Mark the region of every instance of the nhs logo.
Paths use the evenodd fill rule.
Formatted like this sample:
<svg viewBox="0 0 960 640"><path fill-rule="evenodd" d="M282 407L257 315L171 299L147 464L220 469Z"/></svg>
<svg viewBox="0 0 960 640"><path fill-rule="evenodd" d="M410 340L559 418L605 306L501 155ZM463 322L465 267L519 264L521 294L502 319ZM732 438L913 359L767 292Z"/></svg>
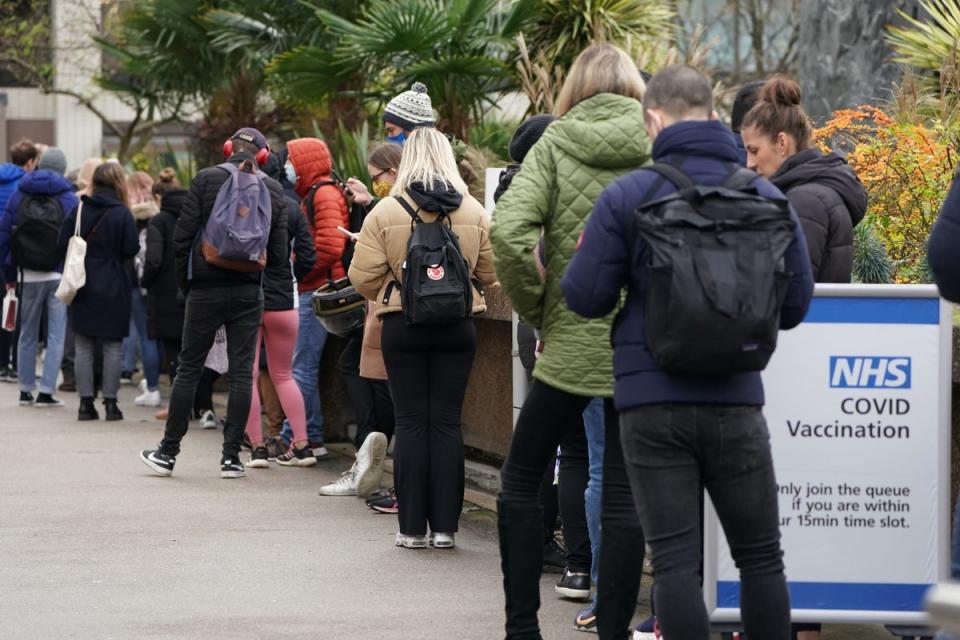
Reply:
<svg viewBox="0 0 960 640"><path fill-rule="evenodd" d="M830 388L911 389L911 358L902 356L830 356Z"/></svg>

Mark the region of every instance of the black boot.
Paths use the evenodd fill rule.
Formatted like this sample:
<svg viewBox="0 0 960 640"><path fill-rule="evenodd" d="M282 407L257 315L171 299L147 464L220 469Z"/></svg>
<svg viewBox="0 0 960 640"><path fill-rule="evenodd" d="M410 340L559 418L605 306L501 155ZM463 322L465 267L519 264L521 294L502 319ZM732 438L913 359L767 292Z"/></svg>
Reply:
<svg viewBox="0 0 960 640"><path fill-rule="evenodd" d="M538 624L538 611L540 604L540 579L542 567L543 542L542 537L542 511L539 505L518 507L498 500L498 528L506 608L506 639L511 640L542 640Z"/></svg>
<svg viewBox="0 0 960 640"><path fill-rule="evenodd" d="M105 415L105 421L122 421L124 417L117 404L117 399L104 398Z"/></svg>
<svg viewBox="0 0 960 640"><path fill-rule="evenodd" d="M99 414L96 409L94 403L94 399L91 397L81 397L80 406L78 413L78 421L84 421L99 420Z"/></svg>

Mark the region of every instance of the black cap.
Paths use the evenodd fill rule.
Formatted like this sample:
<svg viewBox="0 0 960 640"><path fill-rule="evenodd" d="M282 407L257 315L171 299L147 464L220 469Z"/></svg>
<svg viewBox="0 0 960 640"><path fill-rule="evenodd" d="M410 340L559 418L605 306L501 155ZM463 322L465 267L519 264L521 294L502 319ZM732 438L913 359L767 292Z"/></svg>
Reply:
<svg viewBox="0 0 960 640"><path fill-rule="evenodd" d="M550 123L555 120L555 116L547 114L543 114L530 117L520 124L510 141L508 149L509 155L514 162L522 163L526 155L533 146L540 138Z"/></svg>

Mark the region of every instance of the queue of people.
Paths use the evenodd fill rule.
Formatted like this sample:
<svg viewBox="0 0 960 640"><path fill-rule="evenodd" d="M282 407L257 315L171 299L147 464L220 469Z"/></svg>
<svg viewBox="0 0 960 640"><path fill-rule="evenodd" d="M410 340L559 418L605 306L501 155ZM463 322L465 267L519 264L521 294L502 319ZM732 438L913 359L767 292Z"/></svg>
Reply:
<svg viewBox="0 0 960 640"><path fill-rule="evenodd" d="M219 469L224 479L269 466L311 467L327 456L319 383L320 361L329 332L344 339L339 367L356 414L356 462L340 478L320 488L320 495L366 497L372 509L398 515L397 547L453 549L464 495L464 448L460 417L478 342L473 316L486 310L485 291L500 285L530 332L532 381L503 466L497 518L508 639L539 639L540 577L553 554L562 565L557 594L590 602L573 627L611 639L706 639L710 630L700 591L703 487L717 510L741 575L743 624L749 637L779 640L816 637L817 626L791 628L760 369L771 351L715 339L707 358L698 353L711 326L672 333L663 316L681 325L698 305L695 260L737 280L754 277L762 315L748 319L765 340L803 320L816 282L850 282L853 229L865 215L867 193L843 158L816 150L797 84L780 76L738 93L733 131L716 117L711 82L694 69L677 64L647 76L622 49L601 42L584 49L567 74L554 113L534 116L520 126L509 150L515 162L501 178L492 222L468 190L449 139L437 130L428 93L419 83L390 101L383 114L385 138L368 156L369 189L357 176L340 182L327 144L316 138L297 138L275 153L262 132L245 126L224 143L225 162L201 170L188 186L172 174L128 176L117 162L89 161L70 185L62 152L23 141L11 149L12 167L0 166L0 266L21 299L19 337L0 335L0 378L16 368L22 406L63 407L55 393L68 335L73 346L69 383L79 391L79 420L99 420L95 397L102 396L106 420L123 420L117 390L133 368L123 353L139 350L145 372L136 404L160 409L164 438L139 457L158 476L172 476L191 420L213 411L210 382L225 372L229 388ZM779 224L763 230L777 254L748 267L718 258L730 245L680 257L710 240L661 248L656 229L664 206L680 212L691 194L743 198ZM359 321L339 329L316 313L313 293L326 285L363 297ZM56 295L68 246L76 237L86 242L86 281L68 306ZM655 614L631 630L647 545L653 553ZM384 459L392 439L396 487L379 493ZM48 242L43 265L23 249L27 242ZM158 380L163 369L172 383L168 407L164 409ZM34 370L41 333L45 344L39 387ZM551 547L559 511L566 547Z"/></svg>

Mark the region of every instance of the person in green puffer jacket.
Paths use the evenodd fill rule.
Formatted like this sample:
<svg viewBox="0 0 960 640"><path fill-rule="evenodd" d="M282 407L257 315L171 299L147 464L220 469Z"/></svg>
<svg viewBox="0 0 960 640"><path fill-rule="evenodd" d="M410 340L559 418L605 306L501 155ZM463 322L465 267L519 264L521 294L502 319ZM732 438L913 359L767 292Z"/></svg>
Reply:
<svg viewBox="0 0 960 640"><path fill-rule="evenodd" d="M650 152L641 102L645 85L633 61L621 50L609 44L593 44L581 53L572 66L554 109L558 116L528 154L517 176L496 205L491 233L496 269L502 286L520 317L539 331L544 347L534 370L534 381L519 417L501 477L501 492L498 502L498 525L506 605L506 638L511 639L541 638L537 619L541 557L539 486L549 458L566 435L583 428L582 412L593 397L604 397L606 447L603 483L603 548L627 550L628 559L621 553L604 553L600 569L598 606L605 612L598 620L601 637L626 637L638 590L644 543L632 500L619 445L618 417L612 403L613 373L610 335L613 316L598 320L582 319L567 308L559 285L597 197L611 181L649 162ZM538 254L544 270L538 269Z"/></svg>

